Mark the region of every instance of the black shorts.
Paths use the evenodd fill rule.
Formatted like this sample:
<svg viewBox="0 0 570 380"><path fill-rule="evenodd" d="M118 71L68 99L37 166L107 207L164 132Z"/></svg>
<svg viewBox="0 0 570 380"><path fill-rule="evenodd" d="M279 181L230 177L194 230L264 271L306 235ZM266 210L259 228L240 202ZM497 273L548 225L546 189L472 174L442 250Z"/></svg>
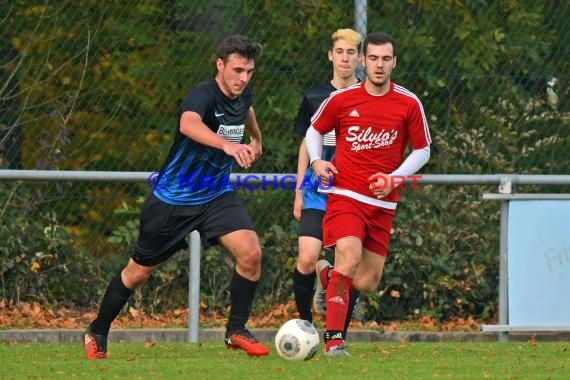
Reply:
<svg viewBox="0 0 570 380"><path fill-rule="evenodd" d="M321 241L322 241L323 237L323 231L322 224L325 212L321 210L315 209L303 209L301 213L300 225L299 232L299 236L306 236L313 237Z"/></svg>
<svg viewBox="0 0 570 380"><path fill-rule="evenodd" d="M141 209L139 236L135 246L135 252L132 257L135 262L144 266L151 266L156 265L166 260L179 250L189 247L185 237L191 232L197 230L200 234L202 244L204 248L218 243L216 237L238 230L255 230L255 227L246 209L237 195L232 192L228 192L203 205L188 206L174 205L163 202L151 194L146 199Z"/></svg>

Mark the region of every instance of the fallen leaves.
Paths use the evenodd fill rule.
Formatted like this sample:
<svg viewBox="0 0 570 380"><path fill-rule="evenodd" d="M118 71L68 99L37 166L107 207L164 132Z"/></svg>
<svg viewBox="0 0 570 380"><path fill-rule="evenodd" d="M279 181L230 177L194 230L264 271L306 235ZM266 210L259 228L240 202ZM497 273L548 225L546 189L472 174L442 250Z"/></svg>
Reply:
<svg viewBox="0 0 570 380"><path fill-rule="evenodd" d="M25 302L13 303L5 301L0 301L0 328L48 328L81 329L86 327L96 316L96 310L88 310L72 309L64 307L56 308L45 307L35 302L29 303ZM392 321L384 323L351 321L351 329L366 329L390 331L412 330L419 331L478 331L480 323L471 318L459 318L441 323L432 318L423 317L413 321ZM125 313L121 313L113 323L113 328L161 328L186 327L188 322L188 308L178 308L159 314L150 314L142 310L130 307ZM252 316L248 322L248 328L276 328L288 320L299 317L296 308L295 304L292 300L285 304L277 305L269 310ZM201 326L208 327L217 327L224 326L227 321L227 311L216 311L208 310L207 305L202 304L199 318ZM313 323L319 328L324 326L325 320L323 316L315 315Z"/></svg>
<svg viewBox="0 0 570 380"><path fill-rule="evenodd" d="M537 347L538 345L538 341L536 337L537 336L532 336L529 340L528 342L531 347Z"/></svg>

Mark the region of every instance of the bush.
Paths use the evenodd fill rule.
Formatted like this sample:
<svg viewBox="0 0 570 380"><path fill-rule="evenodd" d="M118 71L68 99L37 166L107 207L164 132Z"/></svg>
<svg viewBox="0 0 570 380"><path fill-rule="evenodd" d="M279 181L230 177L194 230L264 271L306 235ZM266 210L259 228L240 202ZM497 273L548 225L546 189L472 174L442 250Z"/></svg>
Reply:
<svg viewBox="0 0 570 380"><path fill-rule="evenodd" d="M26 199L35 199L29 195L37 191L34 187L17 185L11 189L4 187L0 188L0 193L6 201L2 206L0 218L0 239L3 243L0 247L0 272L1 284L0 295L2 299L16 302L23 301L37 301L43 303L68 303L76 305L86 305L89 300L97 295L91 283L91 275L95 264L92 256L82 249L74 247L74 243L64 226L60 223L56 211L41 212L27 202Z"/></svg>

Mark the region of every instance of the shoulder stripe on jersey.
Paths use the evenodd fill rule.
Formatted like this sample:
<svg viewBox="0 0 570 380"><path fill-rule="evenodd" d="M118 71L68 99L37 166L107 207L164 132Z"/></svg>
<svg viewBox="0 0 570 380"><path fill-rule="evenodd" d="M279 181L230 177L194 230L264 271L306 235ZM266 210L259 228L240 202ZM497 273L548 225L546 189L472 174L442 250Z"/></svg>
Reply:
<svg viewBox="0 0 570 380"><path fill-rule="evenodd" d="M402 86L397 84L394 84L394 91L406 95L415 99L419 99L414 93Z"/></svg>
<svg viewBox="0 0 570 380"><path fill-rule="evenodd" d="M428 143L431 144L431 137L430 135L427 121L422 104L418 97L413 93L400 85L394 84L394 92L410 97L416 101L419 107L421 113L423 124L424 134Z"/></svg>
<svg viewBox="0 0 570 380"><path fill-rule="evenodd" d="M346 91L347 91L355 89L360 88L361 82L357 82L356 84L340 89L337 90L332 92L329 97L328 97L323 101L314 114L311 118L311 123L319 117L327 103L335 96Z"/></svg>

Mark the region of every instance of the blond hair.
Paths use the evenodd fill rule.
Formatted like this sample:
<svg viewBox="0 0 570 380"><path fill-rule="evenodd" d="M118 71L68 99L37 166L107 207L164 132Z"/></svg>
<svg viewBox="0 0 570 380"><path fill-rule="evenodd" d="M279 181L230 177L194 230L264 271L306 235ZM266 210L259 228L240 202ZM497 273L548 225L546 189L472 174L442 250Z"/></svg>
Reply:
<svg viewBox="0 0 570 380"><path fill-rule="evenodd" d="M334 45L337 40L343 40L358 47L359 51L362 40L361 35L357 32L349 28L344 29L339 29L331 35L331 51L334 47Z"/></svg>

